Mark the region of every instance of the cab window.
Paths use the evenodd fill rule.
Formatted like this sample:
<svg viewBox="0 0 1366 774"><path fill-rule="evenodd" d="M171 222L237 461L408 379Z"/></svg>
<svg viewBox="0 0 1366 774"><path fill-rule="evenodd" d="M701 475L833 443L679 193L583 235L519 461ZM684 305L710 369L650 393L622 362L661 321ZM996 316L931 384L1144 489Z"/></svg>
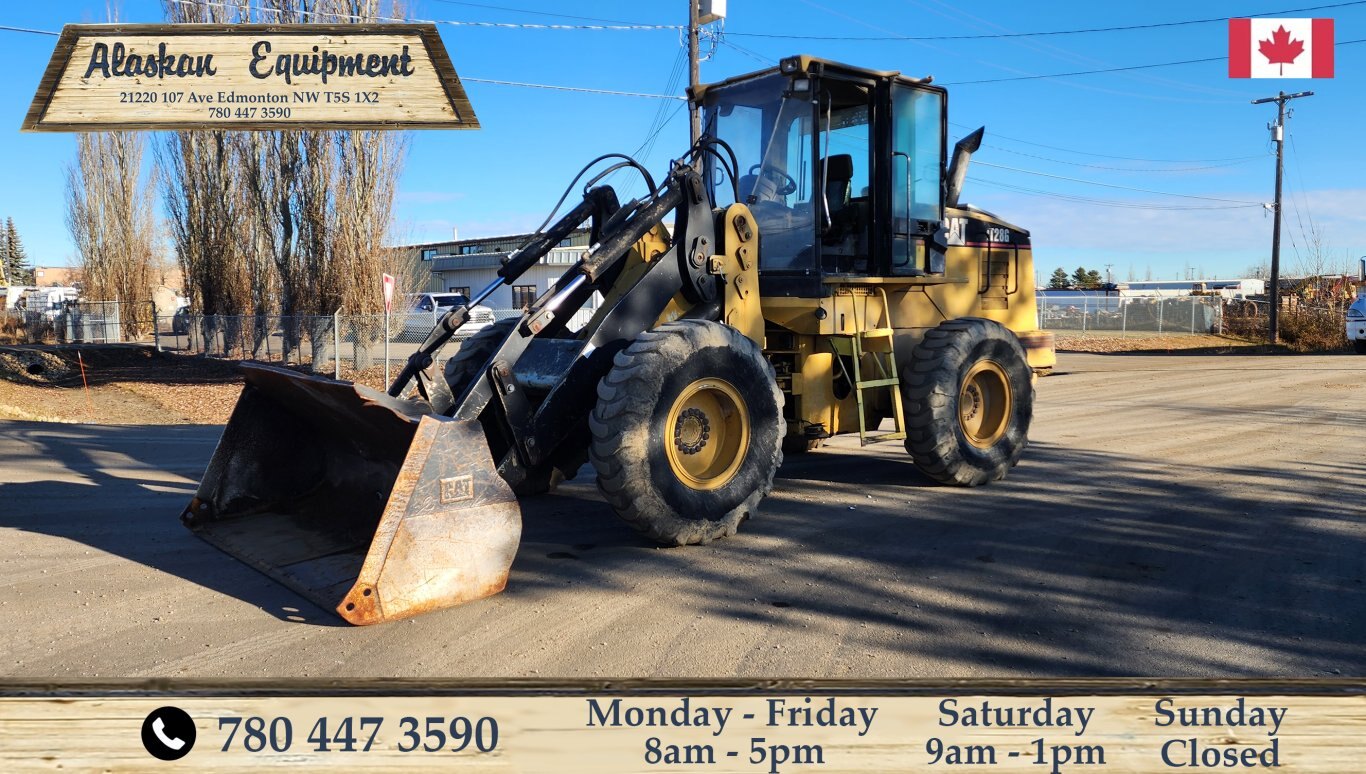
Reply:
<svg viewBox="0 0 1366 774"><path fill-rule="evenodd" d="M943 97L941 93L897 85L893 91L892 225L893 238L891 267L894 274L920 274L926 271L926 241L943 219L941 174L944 150L942 115Z"/></svg>

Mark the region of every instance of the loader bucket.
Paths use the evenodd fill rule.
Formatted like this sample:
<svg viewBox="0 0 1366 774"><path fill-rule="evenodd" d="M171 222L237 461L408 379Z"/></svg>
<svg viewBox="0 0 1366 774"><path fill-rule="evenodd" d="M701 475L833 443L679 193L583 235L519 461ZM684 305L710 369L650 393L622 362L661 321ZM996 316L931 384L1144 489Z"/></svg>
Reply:
<svg viewBox="0 0 1366 774"><path fill-rule="evenodd" d="M505 586L521 533L521 511L507 483L497 473L480 423L429 415L413 404L368 388L269 366L243 364L246 384L197 492L181 519L199 536L354 624L363 625L403 618L497 594Z"/></svg>

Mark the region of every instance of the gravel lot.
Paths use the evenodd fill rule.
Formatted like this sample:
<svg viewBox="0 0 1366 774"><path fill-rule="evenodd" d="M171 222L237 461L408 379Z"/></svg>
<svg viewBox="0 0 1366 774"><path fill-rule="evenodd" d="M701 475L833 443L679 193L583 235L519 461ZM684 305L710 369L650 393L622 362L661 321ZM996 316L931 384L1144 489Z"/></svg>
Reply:
<svg viewBox="0 0 1366 774"><path fill-rule="evenodd" d="M0 421L0 617L0 675L15 677L533 676L862 677L1366 675L1366 495L1361 462L1366 444L1366 356L1102 355L1064 353L1055 375L1040 381L1032 446L1010 479L975 491L940 488L918 474L895 443L861 448L845 439L785 464L774 493L738 537L705 547L657 550L616 522L591 485L591 468L557 494L524 502L526 533L508 591L488 600L386 626L354 629L195 538L176 522L221 432L215 425L121 426Z"/></svg>

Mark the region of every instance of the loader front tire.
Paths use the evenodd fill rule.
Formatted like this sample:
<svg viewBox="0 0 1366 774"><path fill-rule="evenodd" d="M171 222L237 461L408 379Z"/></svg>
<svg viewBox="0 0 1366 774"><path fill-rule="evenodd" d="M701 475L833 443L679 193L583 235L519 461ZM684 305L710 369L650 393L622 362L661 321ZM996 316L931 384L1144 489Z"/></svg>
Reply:
<svg viewBox="0 0 1366 774"><path fill-rule="evenodd" d="M1024 452L1032 413L1034 390L1025 353L1017 337L1000 323L980 318L962 318L946 322L928 331L902 370L907 431L905 446L919 470L942 484L976 486L1003 478Z"/></svg>
<svg viewBox="0 0 1366 774"><path fill-rule="evenodd" d="M510 317L488 325L464 341L444 366L444 376L453 395L457 400L477 377L483 374L488 360L520 321L521 317ZM587 460L586 450L571 443L554 453L550 460L527 472L527 477L512 487L516 496L523 497L553 492L564 480L571 479Z"/></svg>
<svg viewBox="0 0 1366 774"><path fill-rule="evenodd" d="M520 317L510 317L488 325L461 343L458 350L444 364L444 376L453 396L458 399L478 375L483 372L483 367L495 350L507 337L520 320Z"/></svg>
<svg viewBox="0 0 1366 774"><path fill-rule="evenodd" d="M735 534L739 524L755 512L761 499L771 491L774 476L782 461L781 443L786 433L782 396L769 363L751 340L722 323L698 320L678 320L646 332L615 357L613 367L598 385L598 401L589 421L592 438L589 456L598 474L598 488L619 516L634 528L665 545L699 544Z"/></svg>

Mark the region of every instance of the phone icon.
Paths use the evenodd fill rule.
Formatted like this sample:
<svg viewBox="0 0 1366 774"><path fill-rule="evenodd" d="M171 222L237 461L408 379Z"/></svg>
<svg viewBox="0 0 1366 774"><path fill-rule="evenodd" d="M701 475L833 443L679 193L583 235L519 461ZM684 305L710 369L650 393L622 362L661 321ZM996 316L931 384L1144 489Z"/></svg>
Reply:
<svg viewBox="0 0 1366 774"><path fill-rule="evenodd" d="M169 748L178 751L186 744L184 740L177 738L168 736L165 732L165 725L162 718L158 717L153 720L152 727L153 732L160 742Z"/></svg>
<svg viewBox="0 0 1366 774"><path fill-rule="evenodd" d="M189 754L196 742L197 730L194 720L186 711L174 706L163 706L146 715L141 728L141 740L147 752L155 758L168 761L177 760Z"/></svg>

